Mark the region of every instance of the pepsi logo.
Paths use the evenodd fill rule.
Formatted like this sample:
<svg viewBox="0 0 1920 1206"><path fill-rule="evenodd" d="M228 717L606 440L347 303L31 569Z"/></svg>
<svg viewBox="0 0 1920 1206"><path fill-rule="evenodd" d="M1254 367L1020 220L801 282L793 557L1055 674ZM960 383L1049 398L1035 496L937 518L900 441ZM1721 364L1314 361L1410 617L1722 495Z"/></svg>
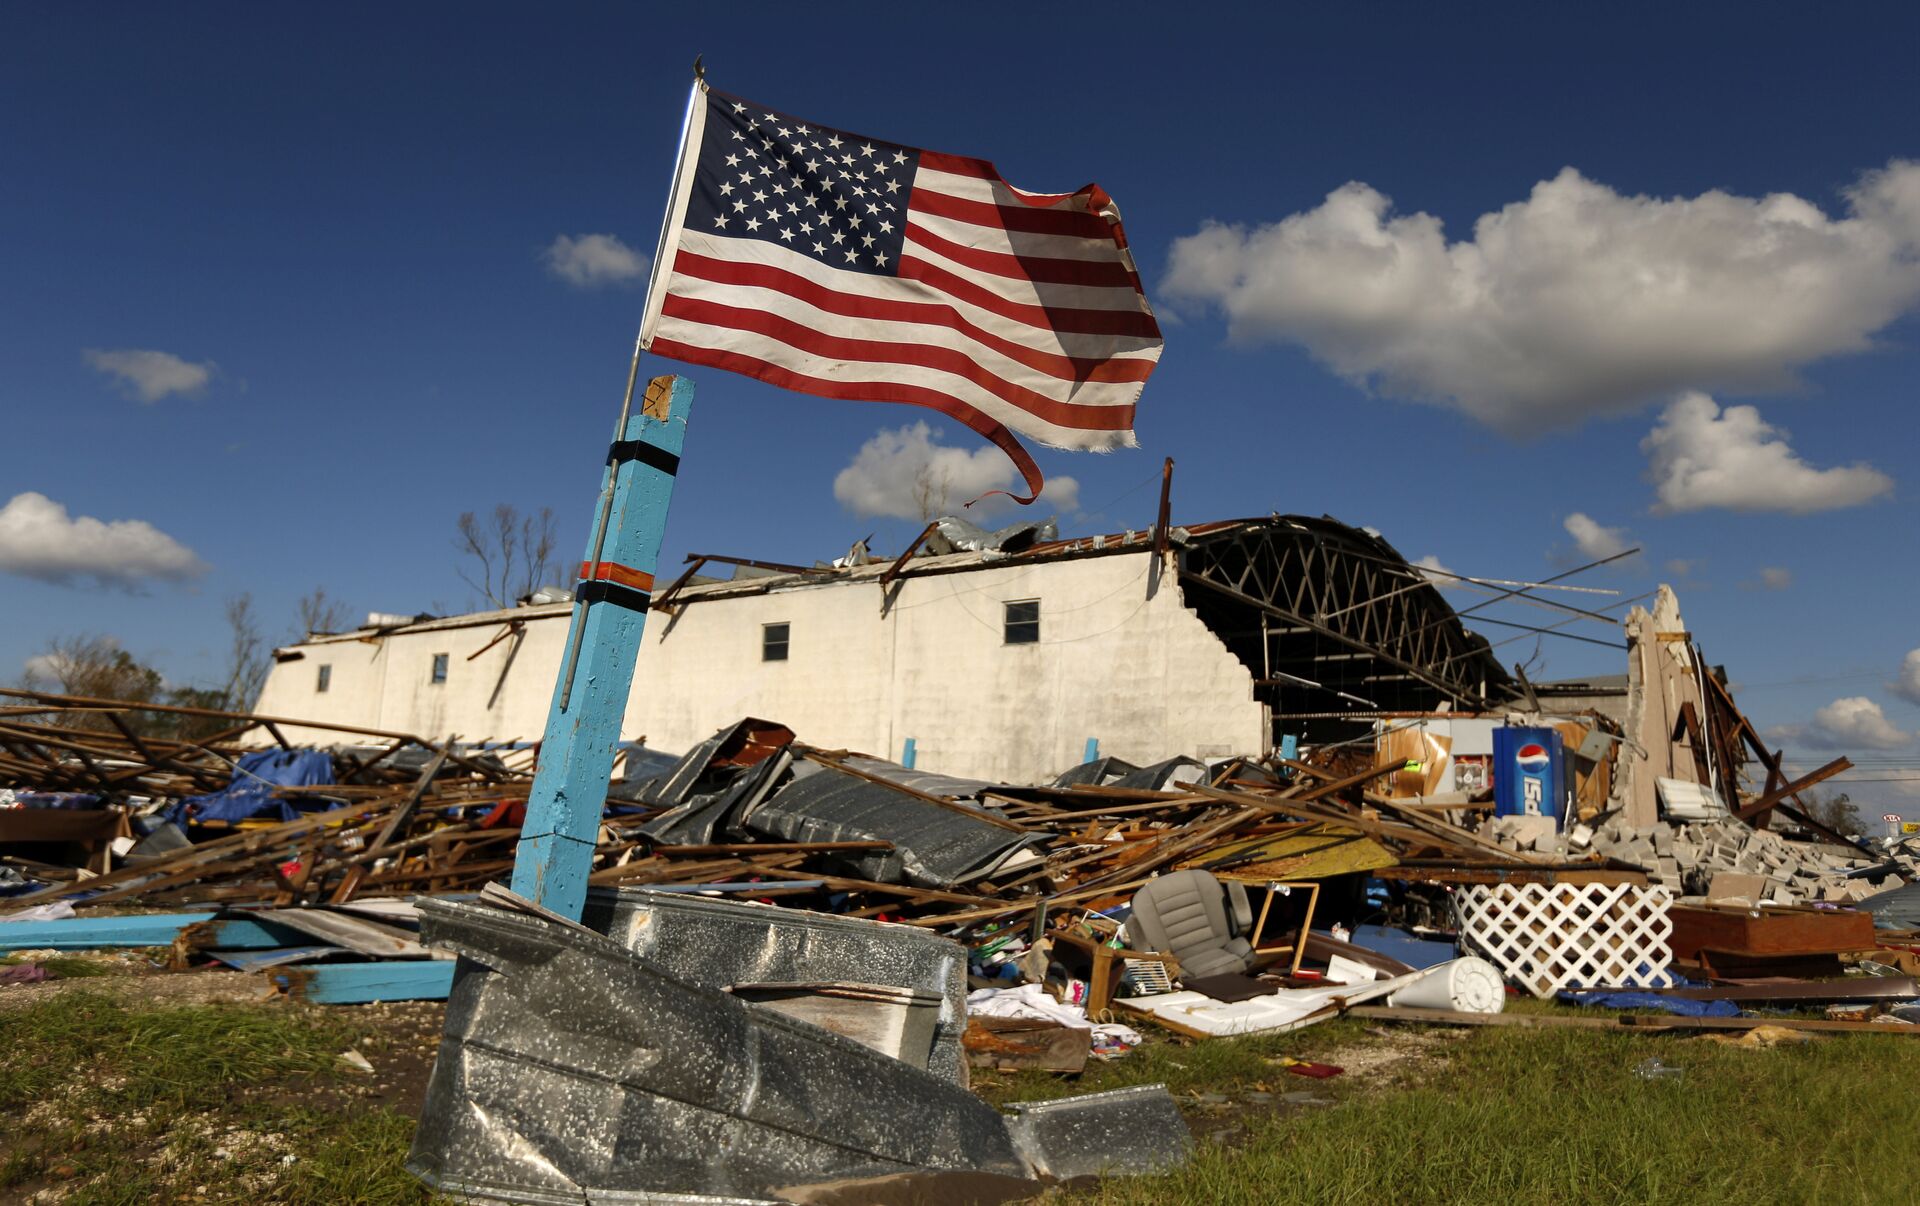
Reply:
<svg viewBox="0 0 1920 1206"><path fill-rule="evenodd" d="M1547 748L1537 743L1530 743L1517 750L1516 761L1519 769L1528 773L1542 773L1551 765L1551 758Z"/></svg>

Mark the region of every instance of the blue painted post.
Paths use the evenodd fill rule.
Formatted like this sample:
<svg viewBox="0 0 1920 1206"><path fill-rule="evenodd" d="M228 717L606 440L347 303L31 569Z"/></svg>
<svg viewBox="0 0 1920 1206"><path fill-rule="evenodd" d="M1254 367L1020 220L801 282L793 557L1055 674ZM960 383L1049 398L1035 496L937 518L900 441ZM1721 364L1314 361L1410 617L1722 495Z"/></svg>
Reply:
<svg viewBox="0 0 1920 1206"><path fill-rule="evenodd" d="M1083 763L1095 761L1099 756L1099 741L1097 737L1088 737L1086 741L1083 759Z"/></svg>
<svg viewBox="0 0 1920 1206"><path fill-rule="evenodd" d="M691 380L662 375L648 385L640 415L624 415L609 452L600 506L604 527L597 529L580 569L566 655L554 693L511 882L514 892L568 918L580 918L620 728L629 697L694 390Z"/></svg>
<svg viewBox="0 0 1920 1206"><path fill-rule="evenodd" d="M916 754L916 738L907 736L904 741L901 765L906 768L911 769L915 766Z"/></svg>

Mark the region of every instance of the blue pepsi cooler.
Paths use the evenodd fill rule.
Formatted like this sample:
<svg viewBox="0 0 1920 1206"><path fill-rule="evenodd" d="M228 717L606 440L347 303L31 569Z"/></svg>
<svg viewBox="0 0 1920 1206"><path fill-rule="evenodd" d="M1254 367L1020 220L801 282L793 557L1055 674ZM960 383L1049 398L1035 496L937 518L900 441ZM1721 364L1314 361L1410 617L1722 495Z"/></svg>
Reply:
<svg viewBox="0 0 1920 1206"><path fill-rule="evenodd" d="M1504 727L1493 730L1493 780L1496 816L1552 816L1558 829L1564 816L1569 795L1563 744L1558 730L1542 727Z"/></svg>

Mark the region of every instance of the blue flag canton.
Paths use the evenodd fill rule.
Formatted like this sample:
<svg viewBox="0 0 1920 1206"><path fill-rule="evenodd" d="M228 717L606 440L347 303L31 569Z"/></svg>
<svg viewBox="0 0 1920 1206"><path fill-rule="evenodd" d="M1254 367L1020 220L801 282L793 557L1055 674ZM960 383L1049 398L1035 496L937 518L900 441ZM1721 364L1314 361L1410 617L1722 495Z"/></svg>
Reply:
<svg viewBox="0 0 1920 1206"><path fill-rule="evenodd" d="M774 243L838 269L878 275L895 275L904 240L908 202L919 160L919 150L805 122L724 93L709 90L701 149L684 221L685 230Z"/></svg>

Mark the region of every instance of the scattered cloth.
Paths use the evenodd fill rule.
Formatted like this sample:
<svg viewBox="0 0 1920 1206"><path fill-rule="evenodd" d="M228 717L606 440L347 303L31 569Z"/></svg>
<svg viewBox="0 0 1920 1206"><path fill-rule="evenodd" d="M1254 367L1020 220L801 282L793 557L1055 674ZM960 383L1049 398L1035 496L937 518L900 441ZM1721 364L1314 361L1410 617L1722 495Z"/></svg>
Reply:
<svg viewBox="0 0 1920 1206"><path fill-rule="evenodd" d="M1807 1032L1774 1025L1761 1025L1736 1036L1720 1033L1715 1033L1704 1036L1707 1040L1721 1044L1752 1048L1766 1049L1781 1045L1804 1044L1812 1041L1813 1036Z"/></svg>
<svg viewBox="0 0 1920 1206"><path fill-rule="evenodd" d="M57 901L25 908L0 917L0 924L16 922L37 922L67 919L76 916L75 907L68 901Z"/></svg>
<svg viewBox="0 0 1920 1206"><path fill-rule="evenodd" d="M21 963L0 968L0 987L5 987L43 982L53 978L52 974L42 965L35 963Z"/></svg>
<svg viewBox="0 0 1920 1206"><path fill-rule="evenodd" d="M275 750L247 754L239 758L228 789L217 793L183 799L166 812L166 819L182 826L190 821L240 821L258 817L278 821L292 821L301 814L285 799L273 795L277 787L329 785L335 782L331 755L324 751L307 749ZM313 807L331 807L330 803L315 800Z"/></svg>
<svg viewBox="0 0 1920 1206"><path fill-rule="evenodd" d="M966 1000L969 1015L1038 1019L1078 1029L1091 1029L1091 1053L1095 1058L1110 1059L1124 1054L1143 1041L1142 1036L1130 1027L1109 1023L1089 1023L1083 1007L1063 1003L1055 999L1040 984L1029 983L1003 989L986 988L972 991Z"/></svg>

